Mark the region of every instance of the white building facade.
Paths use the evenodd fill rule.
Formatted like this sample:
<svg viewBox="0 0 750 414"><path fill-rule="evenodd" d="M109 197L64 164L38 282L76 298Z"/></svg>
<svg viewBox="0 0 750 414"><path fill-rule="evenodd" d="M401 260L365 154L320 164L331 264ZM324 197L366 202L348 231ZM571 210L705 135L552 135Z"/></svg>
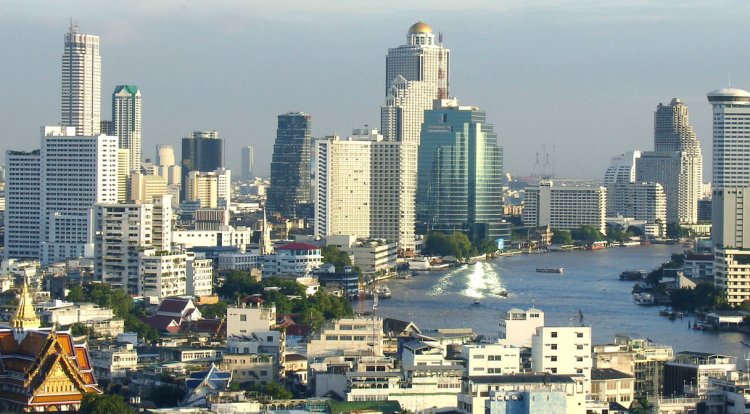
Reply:
<svg viewBox="0 0 750 414"><path fill-rule="evenodd" d="M524 200L523 221L526 227L548 226L558 230L568 230L577 229L585 225L591 226L599 230L602 234L606 233L606 188L599 186L554 186L552 180L542 180L538 187L526 187Z"/></svg>
<svg viewBox="0 0 750 414"><path fill-rule="evenodd" d="M73 135L84 136L91 136L100 134L101 108L101 60L99 52L99 36L78 33L78 27L71 25L69 32L65 34L64 51L62 58L62 98L61 113L62 125L76 128Z"/></svg>
<svg viewBox="0 0 750 414"><path fill-rule="evenodd" d="M126 149L128 152L130 169L140 170L142 158L142 115L141 92L137 86L133 85L117 85L112 96L112 118L114 130L114 135L118 137L118 144L120 149Z"/></svg>

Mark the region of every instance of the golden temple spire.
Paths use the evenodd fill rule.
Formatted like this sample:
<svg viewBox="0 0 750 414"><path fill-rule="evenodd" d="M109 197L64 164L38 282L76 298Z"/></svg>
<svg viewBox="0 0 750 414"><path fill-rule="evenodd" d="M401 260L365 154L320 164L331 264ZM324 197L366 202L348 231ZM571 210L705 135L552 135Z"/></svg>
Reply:
<svg viewBox="0 0 750 414"><path fill-rule="evenodd" d="M10 325L12 328L23 329L33 329L41 327L41 323L33 307L33 301L29 292L27 279L25 276L24 278L23 284L19 301L15 314L10 321Z"/></svg>

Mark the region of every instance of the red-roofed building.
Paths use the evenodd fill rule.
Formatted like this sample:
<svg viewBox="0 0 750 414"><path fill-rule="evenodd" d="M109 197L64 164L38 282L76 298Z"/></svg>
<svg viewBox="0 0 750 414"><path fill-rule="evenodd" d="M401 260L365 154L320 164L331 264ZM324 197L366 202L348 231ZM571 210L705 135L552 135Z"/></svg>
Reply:
<svg viewBox="0 0 750 414"><path fill-rule="evenodd" d="M276 248L274 254L261 256L260 261L262 268L263 277L278 276L299 277L312 275L312 272L322 265L322 261L321 248L311 244L295 242Z"/></svg>
<svg viewBox="0 0 750 414"><path fill-rule="evenodd" d="M161 332L175 333L180 332L182 323L197 321L201 319L202 315L190 298L178 298L165 298L159 305L154 315L146 318L144 322Z"/></svg>

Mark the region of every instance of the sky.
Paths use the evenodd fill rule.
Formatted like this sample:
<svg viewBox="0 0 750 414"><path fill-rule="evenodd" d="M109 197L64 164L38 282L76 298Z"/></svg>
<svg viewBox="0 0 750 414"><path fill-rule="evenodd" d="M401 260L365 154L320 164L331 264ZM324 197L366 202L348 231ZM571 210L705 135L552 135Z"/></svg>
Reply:
<svg viewBox="0 0 750 414"><path fill-rule="evenodd" d="M27 150L39 147L39 126L60 123L60 80L63 38L72 17L82 33L100 35L102 67L102 119L111 119L111 93L117 84L137 84L143 93L143 154L152 159L157 144L174 144L178 158L180 139L193 130L217 129L226 142L226 165L239 173L241 146L252 145L256 150L256 173L266 175L269 171L278 114L298 110L312 115L313 136L346 135L362 125L379 126L379 108L384 102L386 49L404 44L408 26L422 19L444 35L444 45L451 49L450 94L464 104L484 109L505 151L505 171L518 176L547 172L559 177L601 179L611 157L631 149L653 150L653 113L657 105L678 97L689 106L691 122L703 147L705 178L711 178L711 109L705 93L727 86L750 89L750 24L750 3L745 0L524 0L401 1L321 0L210 0L49 1L3 0L0 9L0 51L4 98L0 100L0 150ZM536 163L537 153L549 153L550 164Z"/></svg>

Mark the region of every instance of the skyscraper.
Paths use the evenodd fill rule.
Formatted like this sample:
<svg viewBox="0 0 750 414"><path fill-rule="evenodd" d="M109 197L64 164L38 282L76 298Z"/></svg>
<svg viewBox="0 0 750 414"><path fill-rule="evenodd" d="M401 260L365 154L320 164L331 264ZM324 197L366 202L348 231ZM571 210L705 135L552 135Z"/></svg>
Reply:
<svg viewBox="0 0 750 414"><path fill-rule="evenodd" d="M112 115L114 135L118 137L118 142L119 148L129 150L129 161L130 169L139 169L142 161L142 120L141 92L136 85L119 85L115 87L112 97Z"/></svg>
<svg viewBox="0 0 750 414"><path fill-rule="evenodd" d="M247 146L242 148L242 170L241 172L242 178L247 180L253 178L254 158L254 148L251 146Z"/></svg>
<svg viewBox="0 0 750 414"><path fill-rule="evenodd" d="M502 205L501 182L503 166L503 154L491 124L486 124L486 114L477 107L459 106L456 99L435 101L434 109L425 112L425 121L422 128L422 139L419 150L416 208L418 225L426 230L437 230L446 232L461 231L469 232L475 239L491 241L509 235L502 221Z"/></svg>
<svg viewBox="0 0 750 414"><path fill-rule="evenodd" d="M68 33L65 34L64 51L62 59L62 125L76 128L76 136L91 136L99 134L101 117L100 111L101 101L101 59L99 53L99 36L78 33L78 27L71 25Z"/></svg>
<svg viewBox="0 0 750 414"><path fill-rule="evenodd" d="M311 185L311 170L310 163L312 138L311 137L311 116L300 112L291 112L278 116L278 126L271 166L271 183L268 192L268 207L270 211L288 218L293 218L306 215L302 211L312 202Z"/></svg>
<svg viewBox="0 0 750 414"><path fill-rule="evenodd" d="M750 299L750 287L747 283L746 263L750 263L750 226L744 226L750 222L750 165L750 98L750 92L732 88L726 88L710 92L707 96L713 107L713 160L712 243L714 247L714 275L715 285L725 291L730 305L737 306Z"/></svg>
<svg viewBox="0 0 750 414"><path fill-rule="evenodd" d="M703 162L700 144L692 127L689 122L687 106L678 98L673 98L669 105L659 104L654 114L654 133L655 151L680 151L680 167L677 202L678 220L682 223L697 223L697 202L700 197L703 178Z"/></svg>
<svg viewBox="0 0 750 414"><path fill-rule="evenodd" d="M5 258L22 258L39 259L40 253L41 212L39 207L41 203L41 158L39 149L32 152L7 151L6 156L7 173L6 190L6 207Z"/></svg>
<svg viewBox="0 0 750 414"><path fill-rule="evenodd" d="M425 81L433 83L435 99L443 99L448 97L449 50L443 47L441 34L436 41L432 28L425 23L420 21L412 25L407 32L407 40L405 44L398 47L389 49L386 59L386 68L385 91L386 96L390 93L390 89L393 82L399 75L409 81Z"/></svg>
<svg viewBox="0 0 750 414"><path fill-rule="evenodd" d="M182 176L182 197L184 200L187 177L191 171L210 172L224 167L224 141L219 136L218 131L192 131L189 137L182 138L182 166L181 170Z"/></svg>

